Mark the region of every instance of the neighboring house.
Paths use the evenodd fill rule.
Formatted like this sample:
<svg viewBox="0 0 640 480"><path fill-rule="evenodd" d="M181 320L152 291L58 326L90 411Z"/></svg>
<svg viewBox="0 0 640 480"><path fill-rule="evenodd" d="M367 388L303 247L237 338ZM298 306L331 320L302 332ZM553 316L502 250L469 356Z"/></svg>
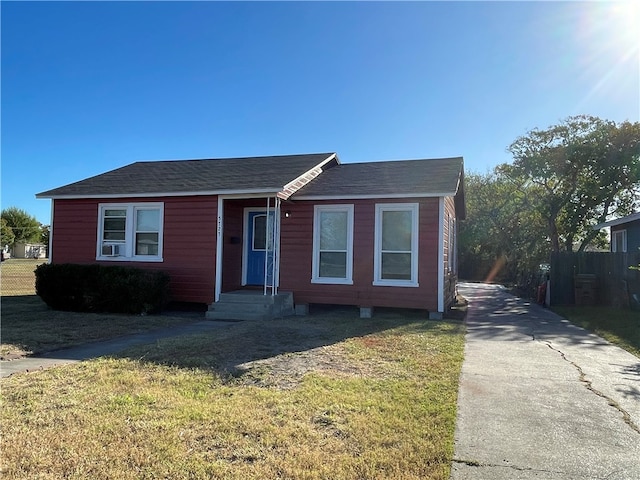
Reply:
<svg viewBox="0 0 640 480"><path fill-rule="evenodd" d="M640 212L624 217L599 224L593 227L596 231L610 226L611 252L636 253L640 252Z"/></svg>
<svg viewBox="0 0 640 480"><path fill-rule="evenodd" d="M50 258L53 263L79 263L126 264L169 272L173 300L204 303L228 301L228 292L256 289L269 296L292 291L297 313L304 313L309 303L359 305L362 316L368 316L374 307L402 307L428 310L431 318L440 318L453 301L457 277L456 236L459 220L465 217L463 158L454 158L341 164L335 153L220 159L138 162L82 181L38 194L37 198L52 198L52 217Z"/></svg>
<svg viewBox="0 0 640 480"><path fill-rule="evenodd" d="M12 250L12 257L17 258L31 258L35 259L46 258L46 252L47 248L45 244L23 243L16 243Z"/></svg>

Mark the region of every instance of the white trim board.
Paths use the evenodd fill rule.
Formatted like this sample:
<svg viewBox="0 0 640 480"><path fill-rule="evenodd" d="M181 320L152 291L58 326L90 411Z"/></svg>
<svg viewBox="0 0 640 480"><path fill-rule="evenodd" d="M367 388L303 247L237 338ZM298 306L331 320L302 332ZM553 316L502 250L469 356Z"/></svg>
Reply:
<svg viewBox="0 0 640 480"><path fill-rule="evenodd" d="M330 195L298 195L294 194L290 199L293 201L324 200L343 200L366 199L401 199L424 198L429 198L450 197L455 196L455 193L445 192L437 192L435 193L413 193L373 194L352 194Z"/></svg>
<svg viewBox="0 0 640 480"><path fill-rule="evenodd" d="M214 195L235 196L238 198L243 198L275 196L279 193L278 186L271 189L250 189L242 191L232 190L191 191L169 192L128 193L110 194L94 194L53 195L50 196L36 195L36 198L41 199L107 199L130 198L173 197L196 196L216 196Z"/></svg>
<svg viewBox="0 0 640 480"><path fill-rule="evenodd" d="M443 313L444 311L444 198L439 198L438 215L438 269L437 267L438 275L438 289L437 293L438 299L438 312Z"/></svg>

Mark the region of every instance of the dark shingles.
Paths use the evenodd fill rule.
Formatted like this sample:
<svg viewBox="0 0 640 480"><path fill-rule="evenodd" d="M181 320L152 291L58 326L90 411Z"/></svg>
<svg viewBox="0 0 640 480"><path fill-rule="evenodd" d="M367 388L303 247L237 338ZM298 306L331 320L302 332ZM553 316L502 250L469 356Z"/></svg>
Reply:
<svg viewBox="0 0 640 480"><path fill-rule="evenodd" d="M453 195L457 192L463 169L463 160L461 156L452 158L392 161L342 164L327 170L315 180L298 191L292 198L301 199L313 197L342 197L346 198L359 196L430 195Z"/></svg>
<svg viewBox="0 0 640 480"><path fill-rule="evenodd" d="M95 197L99 196L188 194L224 192L248 193L252 191L278 192L288 183L304 173L321 164L334 154L328 153L318 154L196 160L138 162L84 180L38 194L40 198L61 197ZM327 169L318 177L298 191L293 198L317 197L398 196L428 196L453 195L458 191L463 169L463 160L460 156L452 158L339 164Z"/></svg>
<svg viewBox="0 0 640 480"><path fill-rule="evenodd" d="M43 198L71 196L75 197L109 195L136 195L211 192L236 192L241 193L256 190L278 192L286 184L320 164L333 155L332 153L317 154L194 160L137 162L81 181L40 193L36 196Z"/></svg>

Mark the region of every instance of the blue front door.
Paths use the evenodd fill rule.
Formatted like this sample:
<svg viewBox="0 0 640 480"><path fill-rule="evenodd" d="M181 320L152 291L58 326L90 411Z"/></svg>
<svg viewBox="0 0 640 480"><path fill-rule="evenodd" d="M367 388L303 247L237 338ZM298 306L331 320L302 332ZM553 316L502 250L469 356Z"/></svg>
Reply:
<svg viewBox="0 0 640 480"><path fill-rule="evenodd" d="M272 248L272 244L267 241L267 216L266 212L249 211L247 216L245 253L246 259L246 285L264 285L265 281L265 253ZM273 211L268 214L270 219L269 226L269 236L272 237L273 233Z"/></svg>

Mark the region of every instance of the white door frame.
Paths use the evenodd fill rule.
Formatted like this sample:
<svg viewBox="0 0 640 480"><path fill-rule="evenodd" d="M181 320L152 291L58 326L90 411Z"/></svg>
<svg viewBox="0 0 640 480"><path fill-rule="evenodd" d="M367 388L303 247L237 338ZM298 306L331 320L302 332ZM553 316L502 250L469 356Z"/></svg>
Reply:
<svg viewBox="0 0 640 480"><path fill-rule="evenodd" d="M262 213L266 214L266 209L263 207L245 207L243 213L243 230L242 253L242 276L241 285L246 287L247 283L248 250L250 246L248 240L249 240L248 223L250 213Z"/></svg>
<svg viewBox="0 0 640 480"><path fill-rule="evenodd" d="M270 194L262 193L256 193L254 194L234 194L218 195L217 204L217 218L216 241L215 283L214 288L214 302L218 302L220 298L222 287L223 263L224 217L224 204L225 200L242 199L263 199ZM244 244L243 246L243 282L246 282L246 276L244 252ZM255 207L258 210L265 211L265 208Z"/></svg>

